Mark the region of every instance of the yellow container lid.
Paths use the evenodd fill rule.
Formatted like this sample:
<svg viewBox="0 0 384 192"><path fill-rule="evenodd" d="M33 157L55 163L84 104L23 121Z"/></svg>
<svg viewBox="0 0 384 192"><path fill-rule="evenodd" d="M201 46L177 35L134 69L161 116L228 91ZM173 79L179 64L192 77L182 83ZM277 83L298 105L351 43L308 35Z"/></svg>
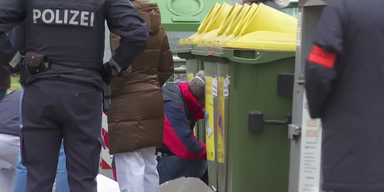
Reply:
<svg viewBox="0 0 384 192"><path fill-rule="evenodd" d="M255 13L258 7L259 6L255 3L253 3L250 7L245 15L240 21L239 23L236 27L233 32L234 36L238 36L239 35L241 31L249 20L250 20Z"/></svg>
<svg viewBox="0 0 384 192"><path fill-rule="evenodd" d="M240 37L238 39L229 41L224 47L232 48L245 49L260 50L281 51L296 51L296 35L289 33L284 33L268 31L256 31Z"/></svg>
<svg viewBox="0 0 384 192"><path fill-rule="evenodd" d="M297 23L297 19L289 15L265 5L261 3L258 6L256 10L243 26L238 35L236 30L232 39L228 39L224 46L230 48L247 49L262 50L285 51L295 51L296 49Z"/></svg>
<svg viewBox="0 0 384 192"><path fill-rule="evenodd" d="M202 36L211 19L216 15L218 10L220 9L221 5L222 4L216 3L214 5L209 12L200 25L197 31L198 32L194 34L188 38L183 38L179 40L179 44L182 45L196 44L194 39L199 38Z"/></svg>
<svg viewBox="0 0 384 192"><path fill-rule="evenodd" d="M221 40L225 38L226 36L226 32L232 24L233 22L238 16L243 7L244 6L236 3L237 4L233 5L230 11L226 17L226 18L220 26L217 32L217 37L209 39L204 39L203 41L205 42L202 42L209 45L207 46L218 46L218 40ZM248 4L247 6L249 6ZM207 41L209 42L206 42Z"/></svg>
<svg viewBox="0 0 384 192"><path fill-rule="evenodd" d="M232 6L224 2L225 3L222 3L219 9L214 16L209 22L204 31L204 32L208 32L213 30L218 29L225 19L231 10Z"/></svg>
<svg viewBox="0 0 384 192"><path fill-rule="evenodd" d="M226 42L231 39L233 39L234 35L233 34L238 25L239 25L248 12L251 6L248 4L243 4L245 5L241 5L241 8L234 19L226 29L223 35L220 36L216 38L214 42L212 42L212 46L221 47L225 45L225 41ZM257 5L253 6L256 7L257 7Z"/></svg>
<svg viewBox="0 0 384 192"><path fill-rule="evenodd" d="M218 3L215 3L213 7L211 9L208 14L204 19L200 25L197 31L199 33L207 32L206 31L206 29L211 20L215 17L222 5Z"/></svg>
<svg viewBox="0 0 384 192"><path fill-rule="evenodd" d="M239 14L242 9L243 6L237 3L234 5L233 5L230 11L226 17L224 21L220 26L218 31L218 35L221 35L225 33L229 28L234 21L236 17L238 17Z"/></svg>
<svg viewBox="0 0 384 192"><path fill-rule="evenodd" d="M239 9L238 14L231 24L230 24L225 32L225 33L227 36L233 33L238 25L239 25L243 18L245 17L249 10L251 6L248 4L244 4L243 6L242 4L240 11Z"/></svg>
<svg viewBox="0 0 384 192"><path fill-rule="evenodd" d="M296 34L297 30L297 18L294 17L287 14L265 5L260 3L256 11L244 26L240 32L241 37L242 36L249 33L259 31L269 31L280 32L285 33Z"/></svg>
<svg viewBox="0 0 384 192"><path fill-rule="evenodd" d="M228 35L223 39L217 40L220 41L215 43L217 46L224 47L228 41L233 40L239 39L240 37L240 32L245 25L248 21L248 20L252 18L253 15L256 11L258 7L258 5L254 3L251 6L247 4L243 5L243 7L241 11L233 23L230 27L230 28L226 35Z"/></svg>
<svg viewBox="0 0 384 192"><path fill-rule="evenodd" d="M229 14L232 9L232 6L226 3L222 3L220 7L215 16L211 19L204 32L205 32L199 39L195 38L193 39L198 41L197 42L193 42L201 46L208 46L209 41L218 36L218 32L220 25L224 22L226 18Z"/></svg>

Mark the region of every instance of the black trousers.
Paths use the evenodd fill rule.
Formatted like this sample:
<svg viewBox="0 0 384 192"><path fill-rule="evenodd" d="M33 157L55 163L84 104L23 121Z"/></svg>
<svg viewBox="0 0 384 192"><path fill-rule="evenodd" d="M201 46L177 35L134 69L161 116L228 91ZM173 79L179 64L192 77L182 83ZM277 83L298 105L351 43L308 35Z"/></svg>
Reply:
<svg viewBox="0 0 384 192"><path fill-rule="evenodd" d="M21 121L22 125L21 134L21 152L22 162L28 171L27 177L26 192L51 192L55 178L58 161L61 140L64 139L64 147L67 160L68 182L72 192L93 192L97 191L96 177L99 171L99 162L101 146L103 142L101 134L102 124L102 93L93 87L61 81L41 80L25 87L21 105Z"/></svg>

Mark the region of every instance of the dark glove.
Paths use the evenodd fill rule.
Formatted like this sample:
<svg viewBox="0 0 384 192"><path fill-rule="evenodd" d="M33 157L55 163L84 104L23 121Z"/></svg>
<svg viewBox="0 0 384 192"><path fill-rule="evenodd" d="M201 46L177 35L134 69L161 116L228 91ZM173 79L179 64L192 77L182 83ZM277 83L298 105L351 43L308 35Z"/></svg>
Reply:
<svg viewBox="0 0 384 192"><path fill-rule="evenodd" d="M108 62L104 64L103 65L102 73L101 74L104 82L108 85L110 85L113 79L114 78L119 75L117 68L109 64L111 63Z"/></svg>
<svg viewBox="0 0 384 192"><path fill-rule="evenodd" d="M103 111L106 112L109 110L111 101L111 86L106 84L105 82L103 85L103 91L104 89L103 96Z"/></svg>

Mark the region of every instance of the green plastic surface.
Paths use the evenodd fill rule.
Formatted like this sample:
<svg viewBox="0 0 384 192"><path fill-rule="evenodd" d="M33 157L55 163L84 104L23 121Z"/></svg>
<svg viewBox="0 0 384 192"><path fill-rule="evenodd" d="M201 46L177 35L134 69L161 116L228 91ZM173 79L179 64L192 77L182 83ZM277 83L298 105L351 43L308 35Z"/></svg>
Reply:
<svg viewBox="0 0 384 192"><path fill-rule="evenodd" d="M230 79L229 92L229 96L225 103L227 121L225 126L225 134L227 138L225 140L225 160L224 164L209 165L214 169L218 169L218 191L223 192L239 192L256 191L279 192L287 191L289 180L289 171L290 141L287 137L288 128L285 126L275 126L265 125L261 133L256 134L248 132L248 113L254 111L261 111L264 115L265 120L285 120L287 115L291 113L292 109L292 99L281 98L277 94L277 78L280 73L294 73L295 54L291 52L270 52L250 50L241 50L214 48L195 47L192 51L196 58L210 64L215 63L218 67L217 76L225 76L229 74ZM205 72L210 74L215 72L214 66L211 70L206 68Z"/></svg>
<svg viewBox="0 0 384 192"><path fill-rule="evenodd" d="M162 17L162 25L166 31L197 31L200 24L204 19L214 4L217 3L230 2L230 0L186 0L150 0L150 2L157 3L160 9Z"/></svg>
<svg viewBox="0 0 384 192"><path fill-rule="evenodd" d="M209 186L218 189L218 159L217 150L215 150L215 159L211 162L208 158L208 168L209 182ZM217 75L218 67L217 63L210 62L204 61L204 68L205 78L210 77L215 78ZM217 126L217 121L218 111L216 106L217 106L218 101L217 97L213 97L213 118L212 116L208 117L214 119L213 130L214 128L214 134L216 134L218 129ZM214 137L214 145L217 146L217 139L218 138ZM209 153L209 151L207 148L207 153ZM207 107L208 103L206 103Z"/></svg>
<svg viewBox="0 0 384 192"><path fill-rule="evenodd" d="M175 15L180 16L186 16L191 17L195 16L200 13L203 10L204 6L204 1L202 0L167 0L167 7L169 11ZM190 19L188 19L185 21L190 21ZM188 7L188 9L187 9L184 7Z"/></svg>

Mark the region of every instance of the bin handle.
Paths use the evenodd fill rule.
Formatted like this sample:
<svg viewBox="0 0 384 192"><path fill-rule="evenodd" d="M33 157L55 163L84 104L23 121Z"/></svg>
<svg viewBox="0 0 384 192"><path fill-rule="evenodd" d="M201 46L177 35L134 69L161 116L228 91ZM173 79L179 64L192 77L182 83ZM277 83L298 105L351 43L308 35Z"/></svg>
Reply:
<svg viewBox="0 0 384 192"><path fill-rule="evenodd" d="M230 60L237 63L248 64L256 64L267 63L272 61L286 58L290 57L294 57L294 54L291 52L274 52L272 53L267 51L256 51L255 58L247 58L237 57L235 53L237 51L233 49L227 49L229 50L225 50L225 54L229 60ZM273 54L273 56L274 57L269 57L272 56L271 54Z"/></svg>
<svg viewBox="0 0 384 192"><path fill-rule="evenodd" d="M257 63L257 62L260 58L263 55L259 52L256 52L255 57L256 58L243 58L235 56L236 54L235 55L235 50L230 50L228 51L228 55L229 57L227 58L234 62L239 63L249 64L253 64Z"/></svg>
<svg viewBox="0 0 384 192"><path fill-rule="evenodd" d="M283 126L288 128L289 124L291 124L292 120L292 115L290 114L287 115L286 120L266 120L264 119L264 115L262 112L258 111L250 111L248 115L248 131L254 133L259 133L263 131L263 130L264 125L274 125Z"/></svg>

